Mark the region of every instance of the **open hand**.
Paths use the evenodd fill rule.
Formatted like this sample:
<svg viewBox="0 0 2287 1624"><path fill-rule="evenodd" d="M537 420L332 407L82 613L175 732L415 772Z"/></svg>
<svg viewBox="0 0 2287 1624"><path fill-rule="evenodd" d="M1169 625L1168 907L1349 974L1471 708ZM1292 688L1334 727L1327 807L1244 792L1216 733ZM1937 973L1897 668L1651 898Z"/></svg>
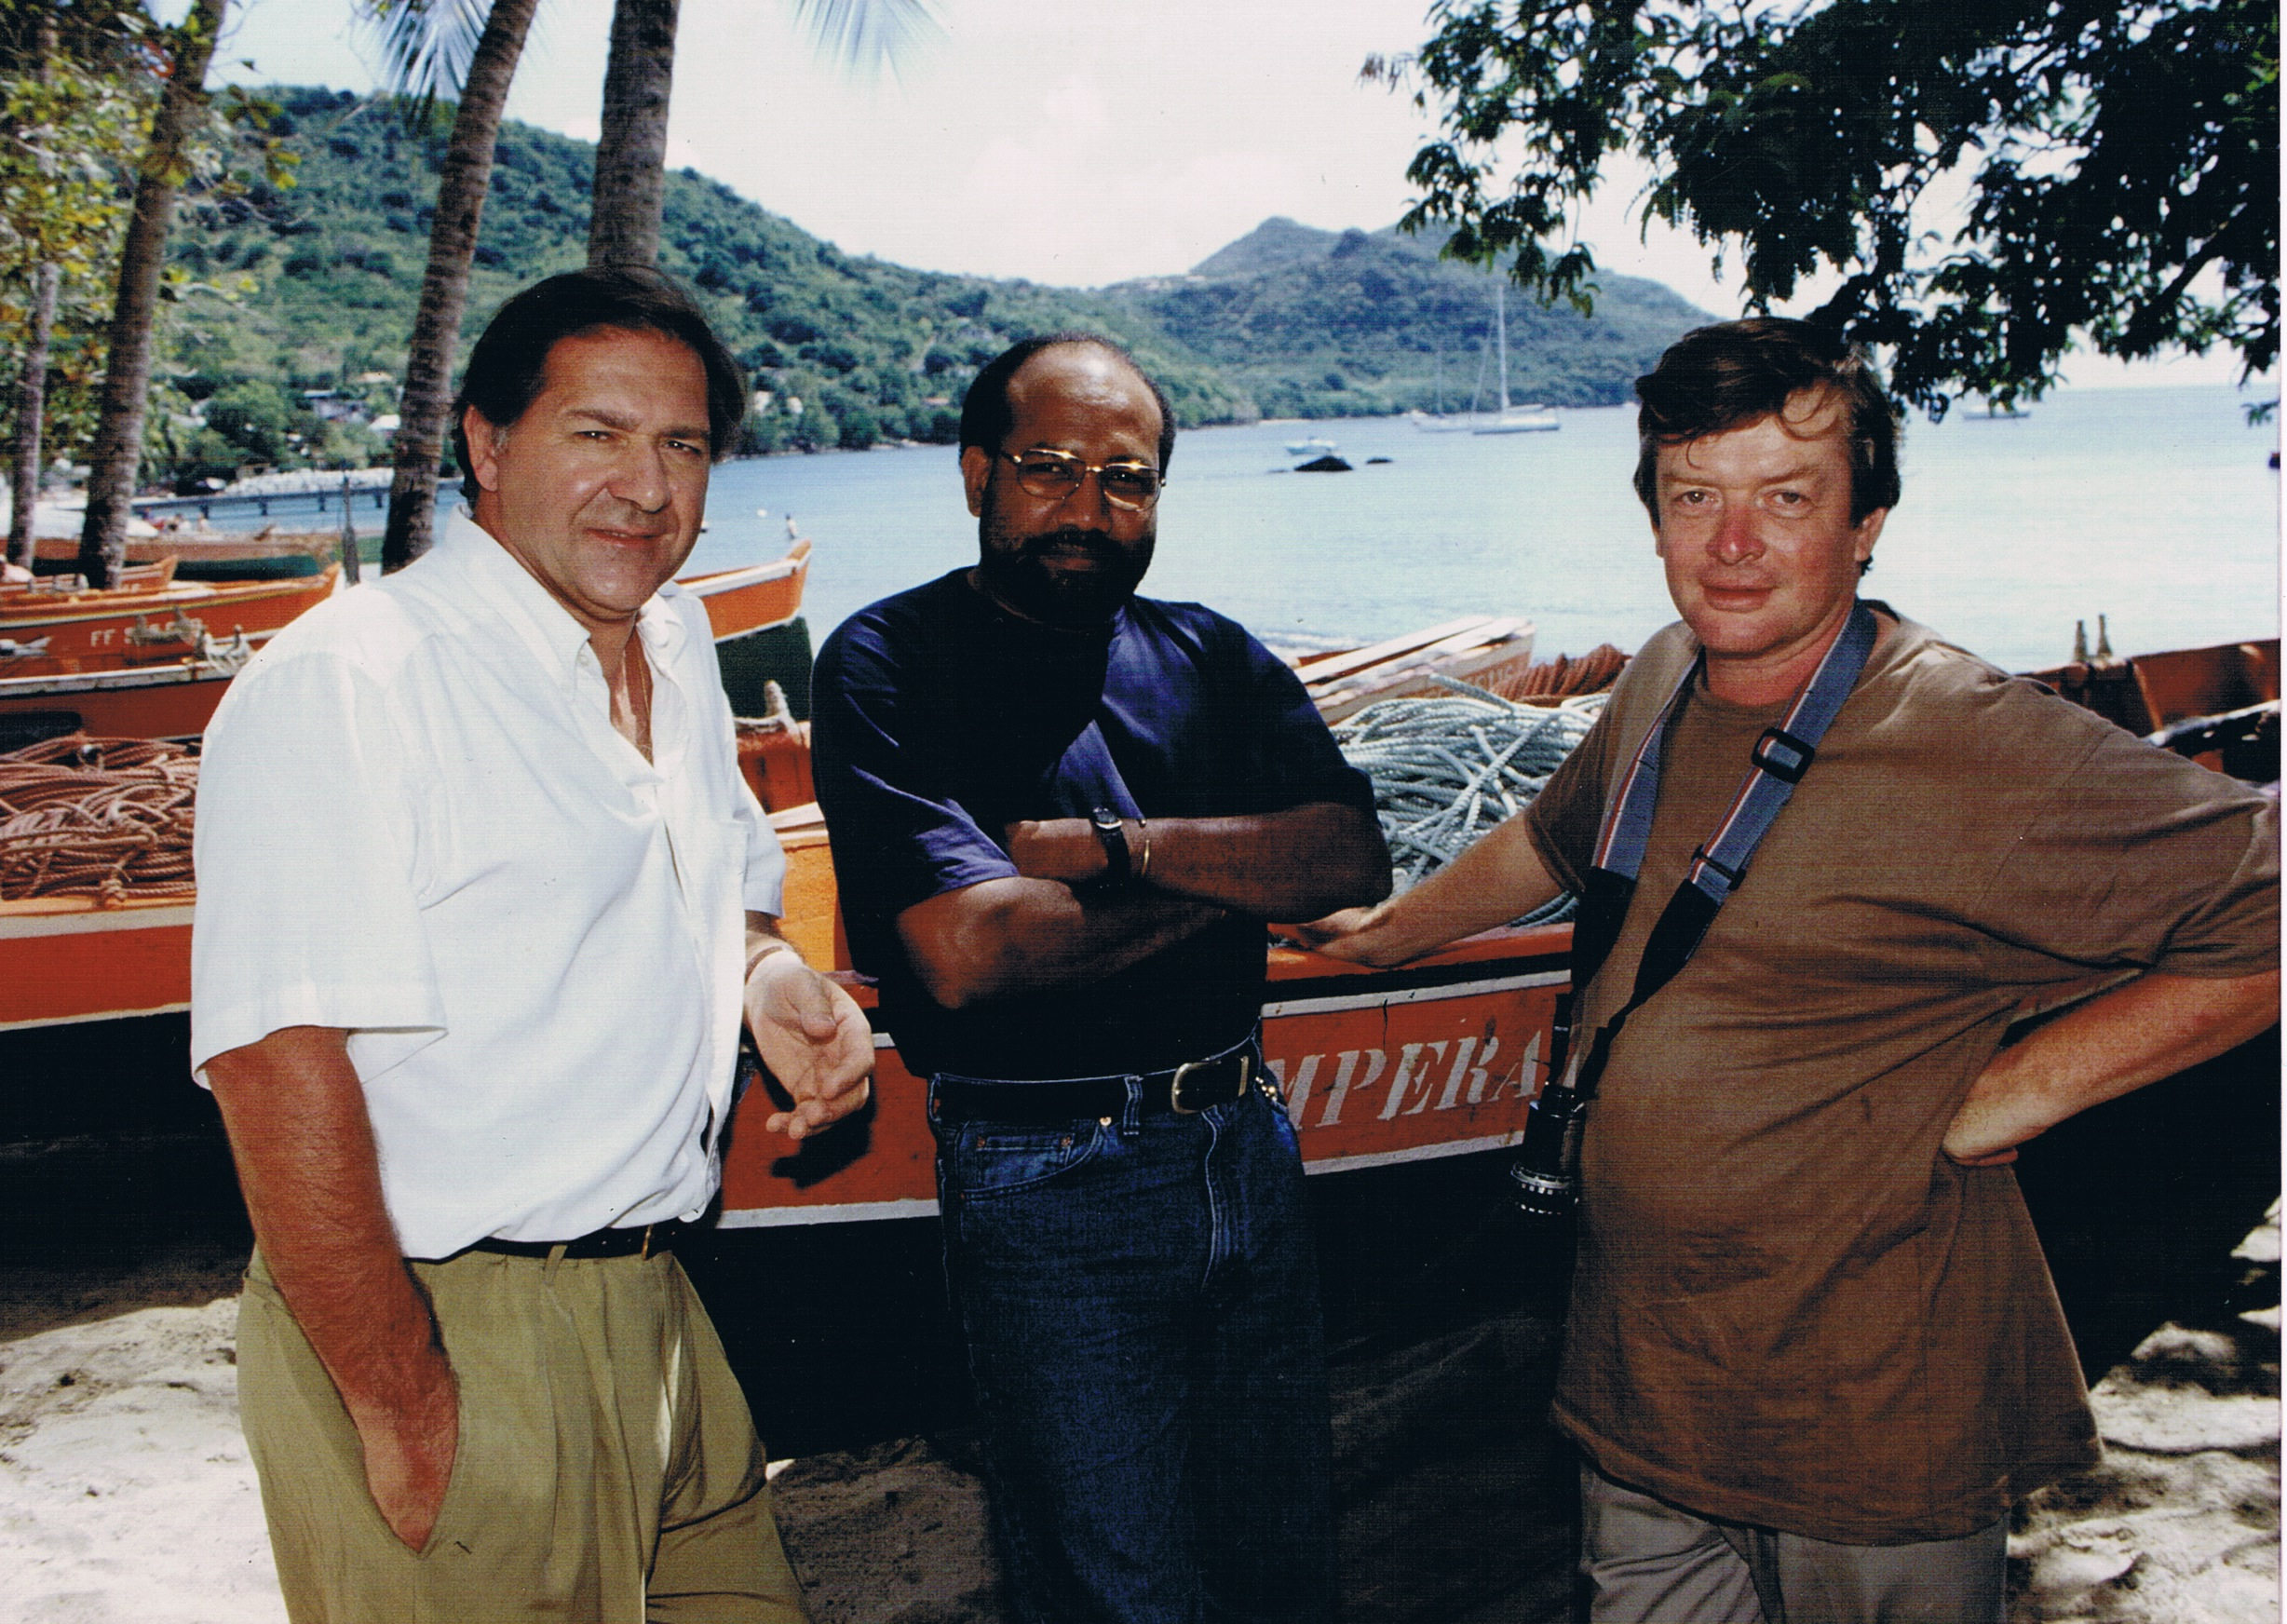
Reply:
<svg viewBox="0 0 2287 1624"><path fill-rule="evenodd" d="M843 988L810 968L794 952L782 950L764 955L748 979L744 997L746 1018L762 1060L793 1101L793 1109L771 1114L765 1128L798 1141L832 1124L866 1103L874 1057L872 1033L864 1014Z"/></svg>
<svg viewBox="0 0 2287 1624"><path fill-rule="evenodd" d="M1343 909L1315 921L1282 927L1283 931L1322 955L1345 961L1380 966L1398 962L1409 954L1388 940L1383 926L1387 904Z"/></svg>

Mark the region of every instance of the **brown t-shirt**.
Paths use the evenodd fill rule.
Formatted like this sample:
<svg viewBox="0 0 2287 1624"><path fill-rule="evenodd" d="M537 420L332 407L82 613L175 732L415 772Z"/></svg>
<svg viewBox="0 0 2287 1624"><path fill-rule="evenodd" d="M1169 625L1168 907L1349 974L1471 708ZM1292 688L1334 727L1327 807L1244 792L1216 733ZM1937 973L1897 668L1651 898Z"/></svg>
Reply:
<svg viewBox="0 0 2287 1624"><path fill-rule="evenodd" d="M2011 1499L2096 1457L2097 1444L2070 1340L2011 1171L1961 1169L1940 1153L1946 1126L2026 995L2113 968L2230 978L2277 964L2278 806L2242 785L2145 745L2116 727L1898 620L1887 631L1802 782L1686 968L1631 1017L1613 1048L1582 1142L1582 1244L1554 1416L1604 1471L1710 1517L1858 1544L1960 1537L2003 1516ZM1641 878L1617 946L1584 1002L1587 1031L1624 1003L1648 930L1739 787L1752 742L1785 709L1744 710L1696 693L1671 741ZM1531 833L1552 872L1578 890L1608 795L1697 646L1681 625L1663 629L1632 663L1601 721L1529 811Z"/></svg>

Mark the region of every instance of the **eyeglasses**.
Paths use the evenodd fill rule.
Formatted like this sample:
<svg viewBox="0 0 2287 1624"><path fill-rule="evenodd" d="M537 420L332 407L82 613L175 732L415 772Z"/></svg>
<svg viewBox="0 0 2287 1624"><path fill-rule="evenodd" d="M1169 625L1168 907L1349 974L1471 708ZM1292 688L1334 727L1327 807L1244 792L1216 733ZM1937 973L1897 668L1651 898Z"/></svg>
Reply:
<svg viewBox="0 0 2287 1624"><path fill-rule="evenodd" d="M1092 465L1071 453L1043 448L1000 453L1015 468L1018 484L1028 494L1044 501L1059 502L1070 496L1091 472L1096 475L1104 501L1114 508L1140 512L1154 507L1164 480L1159 470L1143 463L1124 460Z"/></svg>

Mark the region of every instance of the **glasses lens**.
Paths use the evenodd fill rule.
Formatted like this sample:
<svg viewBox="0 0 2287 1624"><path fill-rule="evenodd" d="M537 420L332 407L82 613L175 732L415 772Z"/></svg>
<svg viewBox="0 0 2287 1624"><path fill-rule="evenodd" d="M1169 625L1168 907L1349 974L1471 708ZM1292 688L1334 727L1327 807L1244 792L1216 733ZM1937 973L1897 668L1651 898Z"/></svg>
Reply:
<svg viewBox="0 0 2287 1624"><path fill-rule="evenodd" d="M1142 464L1116 463L1104 466L1098 474L1106 499L1116 506L1133 509L1146 507L1156 498L1159 486L1158 471Z"/></svg>
<svg viewBox="0 0 2287 1624"><path fill-rule="evenodd" d="M1040 450L1016 453L1012 458L1020 485L1034 496L1054 500L1069 495L1084 476L1085 465L1078 459L1063 453Z"/></svg>
<svg viewBox="0 0 2287 1624"><path fill-rule="evenodd" d="M1073 454L1046 449L1035 449L1009 454L1020 486L1032 495L1045 500L1061 501L1069 496L1094 467ZM1094 468L1105 501L1118 508L1135 510L1149 507L1156 499L1161 481L1159 471L1143 463L1116 462Z"/></svg>

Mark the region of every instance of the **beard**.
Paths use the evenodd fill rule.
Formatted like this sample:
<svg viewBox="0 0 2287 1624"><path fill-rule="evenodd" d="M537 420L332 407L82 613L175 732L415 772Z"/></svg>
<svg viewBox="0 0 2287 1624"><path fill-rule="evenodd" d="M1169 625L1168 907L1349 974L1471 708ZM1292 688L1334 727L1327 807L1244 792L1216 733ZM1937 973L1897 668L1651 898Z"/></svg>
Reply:
<svg viewBox="0 0 2287 1624"><path fill-rule="evenodd" d="M1149 528L1133 543L1122 544L1103 532L1065 528L1020 538L1001 533L989 514L981 523L980 577L992 597L1018 615L1050 626L1075 629L1099 627L1110 621L1132 596L1149 566L1156 536Z"/></svg>

